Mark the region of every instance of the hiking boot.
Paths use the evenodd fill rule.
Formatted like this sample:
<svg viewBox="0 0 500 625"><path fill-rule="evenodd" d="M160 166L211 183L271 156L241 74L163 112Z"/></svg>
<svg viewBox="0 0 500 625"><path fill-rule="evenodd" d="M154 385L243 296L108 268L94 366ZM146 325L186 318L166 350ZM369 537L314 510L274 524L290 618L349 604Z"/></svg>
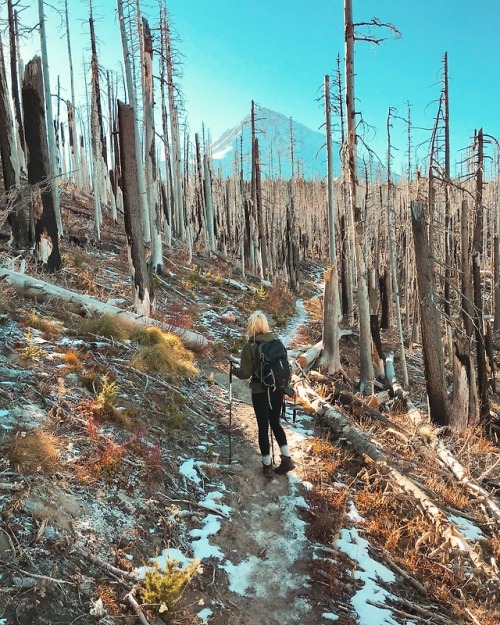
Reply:
<svg viewBox="0 0 500 625"><path fill-rule="evenodd" d="M279 466L274 469L275 474L283 475L295 468L295 465L290 457L281 455L281 462Z"/></svg>
<svg viewBox="0 0 500 625"><path fill-rule="evenodd" d="M263 475L267 478L272 478L274 477L274 473L272 464L267 465L263 463Z"/></svg>

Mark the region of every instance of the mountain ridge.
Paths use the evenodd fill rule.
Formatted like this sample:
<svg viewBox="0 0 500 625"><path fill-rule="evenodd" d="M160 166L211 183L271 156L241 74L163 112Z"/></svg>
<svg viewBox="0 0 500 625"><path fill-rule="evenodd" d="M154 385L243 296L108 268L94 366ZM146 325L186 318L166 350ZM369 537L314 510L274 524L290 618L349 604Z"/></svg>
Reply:
<svg viewBox="0 0 500 625"><path fill-rule="evenodd" d="M256 109L255 118L256 135L259 141L261 168L262 177L278 177L290 178L292 174L291 141L290 127L293 133L293 173L308 179L325 177L327 169L326 158L326 139L324 135L281 113L260 106ZM236 125L228 129L211 144L212 157L215 169L220 171L223 176L229 176L234 170L237 155L238 168L243 167L243 178L249 178L251 173L251 117L250 113ZM337 150L334 154L334 175L340 174L340 160Z"/></svg>

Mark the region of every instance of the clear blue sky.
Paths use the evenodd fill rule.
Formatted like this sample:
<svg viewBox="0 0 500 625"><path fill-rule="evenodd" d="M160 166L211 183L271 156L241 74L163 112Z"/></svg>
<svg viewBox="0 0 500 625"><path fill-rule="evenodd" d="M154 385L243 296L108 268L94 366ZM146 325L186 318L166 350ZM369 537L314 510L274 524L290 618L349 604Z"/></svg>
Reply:
<svg viewBox="0 0 500 625"><path fill-rule="evenodd" d="M199 131L203 121L214 139L228 128L234 126L249 112L251 99L317 130L323 123L322 103L316 99L321 95L324 74L334 72L337 53L344 54L343 6L342 0L314 0L310 2L295 0L166 0L173 24L180 38L178 47L183 56L183 74L180 85L185 95L188 121L192 132ZM401 116L406 116L407 102L412 104L412 118L415 126L430 128L437 108L443 55L447 50L449 62L452 153L468 146L475 128L483 127L485 132L500 138L500 44L500 0L421 0L417 2L397 0L353 0L354 22L363 22L375 17L395 25L402 32L401 40L380 29L372 29L372 35L388 37L380 46L361 41L356 44L356 96L365 121L375 128L366 134L366 141L385 159L387 107L395 107ZM96 31L100 42L100 63L116 70L121 53L115 0L95 0ZM70 1L70 14L74 19L73 50L75 64L81 65L82 54L88 54L88 47L78 36L88 37L88 26L80 20L85 17L85 3ZM66 53L60 35L52 35L49 44L53 84ZM404 161L406 138L404 124L395 122L392 138ZM153 24L157 13L153 0L146 0L142 10ZM47 23L55 24L54 12L47 8ZM415 143L422 141L430 134L415 132ZM426 150L420 149L417 156L424 157Z"/></svg>

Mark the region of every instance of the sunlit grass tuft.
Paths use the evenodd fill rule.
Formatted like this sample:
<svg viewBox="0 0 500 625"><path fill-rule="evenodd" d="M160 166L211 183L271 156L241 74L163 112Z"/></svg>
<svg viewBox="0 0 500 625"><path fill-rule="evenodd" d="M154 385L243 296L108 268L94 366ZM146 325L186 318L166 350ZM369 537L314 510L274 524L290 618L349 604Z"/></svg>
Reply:
<svg viewBox="0 0 500 625"><path fill-rule="evenodd" d="M130 339L140 346L136 354L132 360L131 365L141 371L158 372L177 376L186 377L197 374L198 370L194 364L193 354L185 348L179 338L171 334L163 332L156 327L146 327L145 329L134 332Z"/></svg>
<svg viewBox="0 0 500 625"><path fill-rule="evenodd" d="M132 321L120 316L109 314L105 314L101 316L91 317L83 321L80 326L80 332L84 334L101 336L119 341L129 338L133 331L134 325Z"/></svg>

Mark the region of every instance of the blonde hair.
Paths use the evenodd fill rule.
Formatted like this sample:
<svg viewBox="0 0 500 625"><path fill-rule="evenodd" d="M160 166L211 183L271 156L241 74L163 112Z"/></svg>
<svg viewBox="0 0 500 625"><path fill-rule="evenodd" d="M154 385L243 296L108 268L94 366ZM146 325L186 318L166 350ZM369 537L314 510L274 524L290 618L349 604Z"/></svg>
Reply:
<svg viewBox="0 0 500 625"><path fill-rule="evenodd" d="M268 319L262 311L258 310L251 314L248 321L247 330L247 335L248 339L255 338L255 335L268 333L270 331Z"/></svg>

